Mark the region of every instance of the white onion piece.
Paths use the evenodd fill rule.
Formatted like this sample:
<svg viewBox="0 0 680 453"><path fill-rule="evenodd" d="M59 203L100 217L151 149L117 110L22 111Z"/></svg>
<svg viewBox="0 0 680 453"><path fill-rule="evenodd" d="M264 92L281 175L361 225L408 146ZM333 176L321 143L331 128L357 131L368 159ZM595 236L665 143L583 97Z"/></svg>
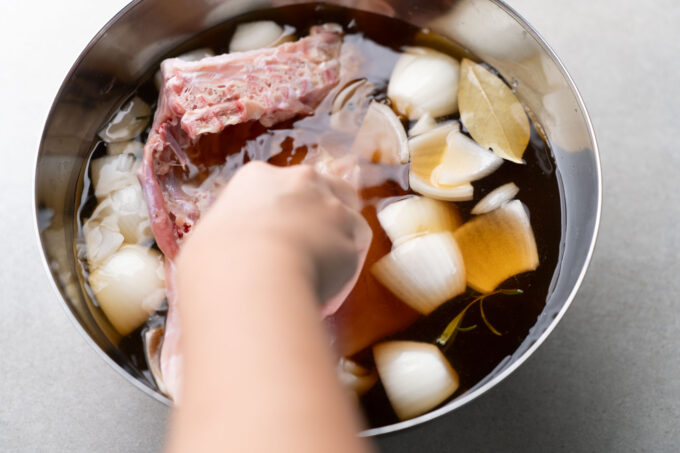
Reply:
<svg viewBox="0 0 680 453"><path fill-rule="evenodd" d="M199 48L180 55L175 58L185 61L197 61L207 57L214 56L213 50L209 48ZM163 83L163 79L161 70L159 69L154 76L154 83L156 87L159 92Z"/></svg>
<svg viewBox="0 0 680 453"><path fill-rule="evenodd" d="M335 98L331 109L330 124L333 129L355 135L361 126L362 120L366 112L371 101L370 95L375 86L365 79L360 79L349 84L344 88L340 92Z"/></svg>
<svg viewBox="0 0 680 453"><path fill-rule="evenodd" d="M432 177L438 185L453 186L477 180L489 175L499 168L503 160L492 152L483 148L474 141L455 128L447 137L445 149L441 156L441 163L432 170Z"/></svg>
<svg viewBox="0 0 680 453"><path fill-rule="evenodd" d="M409 149L405 131L399 119L390 107L373 100L369 106L351 149L351 153L362 157L375 163L396 164L409 162Z"/></svg>
<svg viewBox="0 0 680 453"><path fill-rule="evenodd" d="M462 256L452 232L441 232L428 234L405 241L375 263L370 269L376 278L402 301L421 313L428 314L448 300L465 291L465 269Z"/></svg>
<svg viewBox="0 0 680 453"><path fill-rule="evenodd" d="M431 129L409 139L408 143L410 152L413 153L420 153L429 149L433 149L441 152L446 147L448 135L453 131L459 129L459 123L455 121L445 123L441 124Z"/></svg>
<svg viewBox="0 0 680 453"><path fill-rule="evenodd" d="M113 192L99 203L86 223L84 228L88 257L96 255L95 261L101 261L101 253L98 249L114 239L99 239L99 235L104 235L109 231L119 233L125 242L131 244L149 244L153 239L148 210L141 186L138 181L132 181L132 184L119 190ZM96 233L97 228L102 231ZM98 243L105 240L103 244Z"/></svg>
<svg viewBox="0 0 680 453"><path fill-rule="evenodd" d="M292 27L283 27L272 21L257 21L238 25L230 42L229 47L229 52L240 52L269 47L274 47L285 42L291 41L295 39L293 34L294 30Z"/></svg>
<svg viewBox="0 0 680 453"><path fill-rule="evenodd" d="M500 207L515 197L519 191L519 189L515 184L511 182L498 187L489 193L476 204L471 211L472 214L477 215L490 212Z"/></svg>
<svg viewBox="0 0 680 453"><path fill-rule="evenodd" d="M117 218L117 223L121 233L124 237L126 242L132 244L143 244L151 242L153 238L148 211L146 203L141 186L137 180L134 184L112 193L109 198L111 207Z"/></svg>
<svg viewBox="0 0 680 453"><path fill-rule="evenodd" d="M456 207L449 203L418 196L413 196L390 204L379 211L377 215L380 224L394 245L397 246L404 241L423 234L445 231L454 231L461 223L461 219Z"/></svg>
<svg viewBox="0 0 680 453"><path fill-rule="evenodd" d="M404 52L397 62L391 75L387 90L387 94L398 112L406 116L410 119L418 119L427 112L434 118L457 112L457 96L460 71L460 65L458 61L447 55L431 49L422 47L411 47Z"/></svg>
<svg viewBox="0 0 680 453"><path fill-rule="evenodd" d="M435 121L429 113L425 113L411 128L408 133L409 137L413 137L430 131L436 127L437 125Z"/></svg>
<svg viewBox="0 0 680 453"><path fill-rule="evenodd" d="M135 140L125 141L127 142L108 143L106 150L108 155L112 155L128 154L132 155L139 159L143 158L142 157L143 149L144 145L141 141Z"/></svg>
<svg viewBox="0 0 680 453"><path fill-rule="evenodd" d="M126 335L141 325L160 305L165 297L165 287L162 255L157 252L144 246L134 245L124 245L89 276L89 282L100 306L112 324L121 335Z"/></svg>
<svg viewBox="0 0 680 453"><path fill-rule="evenodd" d="M118 111L114 117L98 134L103 140L109 143L122 142L132 140L143 132L150 120L152 113L151 108L140 98L136 96L128 102Z"/></svg>
<svg viewBox="0 0 680 453"><path fill-rule="evenodd" d="M411 163L409 171L409 183L412 190L423 195L440 200L451 201L466 201L472 199L474 190L471 184L467 183L456 185L449 185L439 184L434 178L433 173L441 163L443 154L447 147L447 138L451 132L457 130L459 126L457 122L450 122L438 126L408 140Z"/></svg>
<svg viewBox="0 0 680 453"><path fill-rule="evenodd" d="M389 400L398 417L404 420L420 415L439 405L454 393L459 385L458 375L446 358L434 344L409 341L391 341L378 344L373 347L373 353L378 372Z"/></svg>
<svg viewBox="0 0 680 453"><path fill-rule="evenodd" d="M83 234L85 243L87 260L91 270L96 269L101 263L107 259L120 248L124 241L124 237L120 232L116 218L112 216L100 216L96 209L94 215L85 222L83 226Z"/></svg>
<svg viewBox="0 0 680 453"><path fill-rule="evenodd" d="M477 216L460 227L454 233L465 263L467 285L481 293L491 292L502 282L519 273L535 270L539 263L536 243L530 221L524 206L519 200L514 200L491 212Z"/></svg>
<svg viewBox="0 0 680 453"><path fill-rule="evenodd" d="M105 156L91 161L90 166L92 183L94 187L95 196L100 200L104 198L113 192L130 186L138 183L136 172L139 164L135 157L129 154L122 154L113 156Z"/></svg>
<svg viewBox="0 0 680 453"><path fill-rule="evenodd" d="M351 360L344 357L339 360L337 368L338 376L341 383L344 387L349 389L356 393L357 396L361 396L373 386L377 381L377 376L374 372L363 367Z"/></svg>
<svg viewBox="0 0 680 453"><path fill-rule="evenodd" d="M472 200L474 195L474 188L470 183L456 186L447 186L435 185L430 182L420 178L412 172L409 172L409 184L411 189L418 193L434 199L446 201L465 201Z"/></svg>

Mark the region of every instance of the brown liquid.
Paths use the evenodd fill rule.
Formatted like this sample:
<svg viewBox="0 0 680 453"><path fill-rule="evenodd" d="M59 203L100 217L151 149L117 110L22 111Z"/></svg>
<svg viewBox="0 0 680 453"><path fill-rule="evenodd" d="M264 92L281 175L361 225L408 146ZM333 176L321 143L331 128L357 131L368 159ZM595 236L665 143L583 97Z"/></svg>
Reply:
<svg viewBox="0 0 680 453"><path fill-rule="evenodd" d="M470 308L463 323L464 327L477 324L477 328L468 332L460 332L446 354L460 377L460 387L453 398L465 392L492 371L503 358L513 353L524 339L544 307L559 255L561 239L561 199L555 164L548 146L532 125L531 141L525 154L526 166L506 162L490 176L474 183L475 197L473 201L457 203L464 220L470 217L470 209L489 192L502 184L513 182L520 188L518 198L528 207L539 253L540 265L536 271L516 276L501 284L500 288L521 288L525 294L512 296L494 295L485 301L485 312L489 320L503 335L498 337L484 327L477 307ZM344 305L329 323L331 328L346 319L353 319L355 324L335 333L344 341L362 329L362 323L393 334L389 338L433 342L446 326L475 295L470 291L446 303L430 315L422 317L398 300L371 276L370 265L391 250L391 243L377 222L376 212L391 199L411 193L407 186L407 166L368 165L364 170L377 177L371 179L376 182L360 191L364 204L363 214L373 229L374 239L359 283ZM428 45L458 57L467 56L458 46L438 36L422 33L418 28L401 21L354 10L327 6L302 5L261 11L219 26L205 33L178 49L175 55L194 48L209 46L218 53L225 51L236 23L269 19L296 27L299 36L304 36L311 25L333 22L343 25L347 33L345 41L353 44L366 56L359 73L375 85L374 98L384 101L387 82L399 51L405 45ZM327 112L317 111L314 115L287 121L267 130L256 122L230 127L221 134L203 137L195 146L187 151L191 165L182 176L197 185L204 181L211 172L219 171L224 181L248 160L263 160L282 166L299 164L319 152L319 142L328 138L339 147L349 147L353 138L331 130ZM379 382L361 400L368 423L373 428L398 421ZM120 349L129 358L131 366L143 374L152 383L144 358L142 336L147 326L162 324L164 315L162 310L145 325L121 340ZM385 335L374 333L373 337L347 345L343 353L353 353L356 360L369 367L373 366L369 343ZM96 205L92 192L84 193L79 222L84 222ZM136 92L153 105L158 94L148 80ZM103 146L93 146L93 156L103 153Z"/></svg>

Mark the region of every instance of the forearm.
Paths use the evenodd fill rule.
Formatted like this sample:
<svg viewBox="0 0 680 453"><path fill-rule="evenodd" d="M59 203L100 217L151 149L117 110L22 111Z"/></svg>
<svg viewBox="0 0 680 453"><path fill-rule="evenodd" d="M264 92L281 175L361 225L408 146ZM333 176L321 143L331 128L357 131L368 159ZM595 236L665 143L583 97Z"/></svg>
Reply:
<svg viewBox="0 0 680 453"><path fill-rule="evenodd" d="M307 263L297 261L297 256L285 247L251 240L236 242L223 249L230 252L214 256L205 250L190 254L182 264L178 282L179 300L192 304L192 309L181 311L182 318L185 378L181 406L174 420L173 451L232 451L361 452L365 447L356 437L357 428L351 406L337 384L326 335L321 326L316 299Z"/></svg>

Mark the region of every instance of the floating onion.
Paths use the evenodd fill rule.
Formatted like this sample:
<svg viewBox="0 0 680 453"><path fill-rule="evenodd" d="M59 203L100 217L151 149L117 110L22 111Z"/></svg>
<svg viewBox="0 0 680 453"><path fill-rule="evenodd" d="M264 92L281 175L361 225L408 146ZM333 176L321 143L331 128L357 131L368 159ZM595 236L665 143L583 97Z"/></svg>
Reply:
<svg viewBox="0 0 680 453"><path fill-rule="evenodd" d="M454 231L461 223L460 215L455 205L425 197L413 196L395 202L381 209L378 213L379 222L394 245L397 246L406 240L429 233L433 233L445 231Z"/></svg>
<svg viewBox="0 0 680 453"><path fill-rule="evenodd" d="M371 269L372 273L380 282L405 303L421 313L427 314L433 311L443 303L465 291L465 270L462 257L452 233L448 232L441 232L428 234L405 241L375 263Z"/></svg>
<svg viewBox="0 0 680 453"><path fill-rule="evenodd" d="M379 344L373 347L373 353L378 372L389 400L397 416L403 420L417 416L426 412L442 403L456 391L459 385L458 375L441 351L433 344L409 341L392 341Z"/></svg>
<svg viewBox="0 0 680 453"><path fill-rule="evenodd" d="M539 263L536 244L532 228L524 206L519 200L514 200L491 212L477 216L457 229L454 234L462 253L466 271L467 284L478 292L485 293L493 291L503 281L519 273L535 270Z"/></svg>

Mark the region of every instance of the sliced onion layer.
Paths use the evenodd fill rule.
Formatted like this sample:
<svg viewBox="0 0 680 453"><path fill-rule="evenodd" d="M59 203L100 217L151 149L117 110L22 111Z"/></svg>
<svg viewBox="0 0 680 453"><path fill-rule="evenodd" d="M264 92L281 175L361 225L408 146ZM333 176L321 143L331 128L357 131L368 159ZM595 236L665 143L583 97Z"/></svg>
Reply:
<svg viewBox="0 0 680 453"><path fill-rule="evenodd" d="M89 282L99 304L109 320L121 335L127 335L142 324L160 305L165 297L165 288L163 264L162 256L157 252L144 246L134 245L124 245L89 275Z"/></svg>
<svg viewBox="0 0 680 453"><path fill-rule="evenodd" d="M152 113L151 108L140 98L136 96L129 101L118 111L114 117L99 133L100 138L108 143L123 142L131 140L138 136L143 132L150 120Z"/></svg>
<svg viewBox="0 0 680 453"><path fill-rule="evenodd" d="M388 84L387 95L399 113L411 119L417 119L428 113L434 118L457 112L458 87L460 72L460 65L458 61L443 53L424 47L411 47L404 52L395 65Z"/></svg>
<svg viewBox="0 0 680 453"><path fill-rule="evenodd" d="M352 153L375 163L396 164L409 162L409 149L406 134L402 124L391 108L376 101L372 101L369 106L351 149Z"/></svg>
<svg viewBox="0 0 680 453"><path fill-rule="evenodd" d="M445 302L465 291L465 269L461 253L451 232L439 232L413 238L400 244L372 266L371 271L376 278L402 301L421 313L428 314Z"/></svg>
<svg viewBox="0 0 680 453"><path fill-rule="evenodd" d="M437 184L447 186L453 186L478 180L494 172L503 163L503 159L497 156L492 152L483 148L471 139L463 134L456 127L448 135L446 139L446 146L442 154L440 163L432 172L432 177Z"/></svg>
<svg viewBox="0 0 680 453"><path fill-rule="evenodd" d="M417 179L437 188L457 187L482 178L492 173L502 164L503 160L489 151L482 148L459 131L457 123L451 123L439 127L412 139L409 143L411 158L410 174Z"/></svg>
<svg viewBox="0 0 680 453"><path fill-rule="evenodd" d="M393 203L381 209L378 213L378 220L392 242L396 246L400 245L403 241L429 233L433 233L445 231L453 231L462 224L460 215L455 205L440 201L418 196L413 196Z"/></svg>
<svg viewBox="0 0 680 453"><path fill-rule="evenodd" d="M446 201L465 201L472 200L474 195L474 188L470 183L454 186L450 186L434 185L429 181L421 179L416 175L411 172L409 174L409 184L411 189L418 193L434 199Z"/></svg>
<svg viewBox="0 0 680 453"><path fill-rule="evenodd" d="M515 197L519 191L519 189L515 184L511 182L498 187L489 193L476 204L471 211L472 214L477 215L490 212L500 207Z"/></svg>
<svg viewBox="0 0 680 453"><path fill-rule="evenodd" d="M293 27L283 27L272 21L257 21L238 25L230 42L229 47L229 52L241 52L263 48L274 47L286 42L295 40L294 31Z"/></svg>
<svg viewBox="0 0 680 453"><path fill-rule="evenodd" d="M429 113L425 113L410 129L408 133L409 137L413 137L430 131L436 127L436 122Z"/></svg>
<svg viewBox="0 0 680 453"><path fill-rule="evenodd" d="M377 381L377 377L376 373L363 367L350 359L344 357L339 359L337 370L340 382L347 388L355 392L358 397L366 393Z"/></svg>
<svg viewBox="0 0 680 453"><path fill-rule="evenodd" d="M373 353L379 375L389 400L398 417L404 420L420 415L432 409L442 403L456 391L459 385L459 379L457 374L441 351L434 344L408 341L391 341L379 344L373 347Z"/></svg>
<svg viewBox="0 0 680 453"><path fill-rule="evenodd" d="M477 216L460 227L454 233L464 259L468 285L477 291L484 293L491 292L503 281L519 273L535 270L539 263L536 243L530 221L524 206L519 200L514 200L491 212Z"/></svg>
<svg viewBox="0 0 680 453"><path fill-rule="evenodd" d="M466 201L473 198L473 186L468 182L456 185L448 185L439 183L435 178L437 174L437 169L441 165L444 153L447 147L447 137L459 127L458 123L451 122L436 127L409 140L409 147L411 163L409 171L409 183L412 190L423 195L440 200L451 201Z"/></svg>

